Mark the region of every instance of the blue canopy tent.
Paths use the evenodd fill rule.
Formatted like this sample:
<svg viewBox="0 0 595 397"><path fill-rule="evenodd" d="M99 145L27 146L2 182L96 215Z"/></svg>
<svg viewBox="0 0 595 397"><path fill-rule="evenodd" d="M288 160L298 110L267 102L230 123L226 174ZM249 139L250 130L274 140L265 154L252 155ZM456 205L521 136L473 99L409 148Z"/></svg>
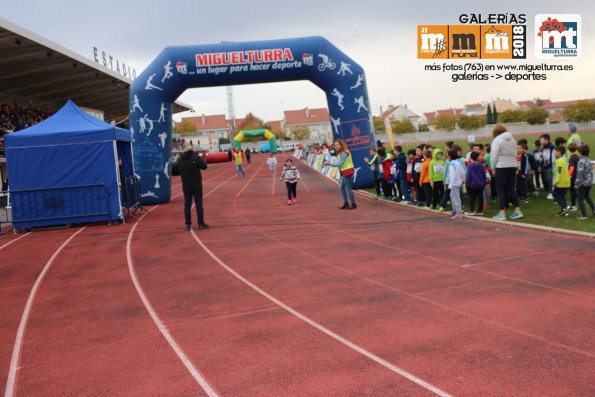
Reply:
<svg viewBox="0 0 595 397"><path fill-rule="evenodd" d="M12 220L15 227L37 227L122 219L122 198L120 192L120 174L118 166L118 157L122 159L124 177L131 177L134 173L132 160L131 133L127 130L108 124L86 113L69 100L59 111L49 118L31 127L5 136L7 165L12 209Z"/></svg>

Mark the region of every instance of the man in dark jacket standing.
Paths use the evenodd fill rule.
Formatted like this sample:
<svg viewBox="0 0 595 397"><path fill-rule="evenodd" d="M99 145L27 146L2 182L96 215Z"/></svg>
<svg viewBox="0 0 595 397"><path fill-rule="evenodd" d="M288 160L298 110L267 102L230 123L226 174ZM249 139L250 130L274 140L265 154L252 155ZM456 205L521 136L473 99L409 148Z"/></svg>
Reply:
<svg viewBox="0 0 595 397"><path fill-rule="evenodd" d="M207 163L199 156L195 154L192 146L187 146L185 151L178 159L178 165L181 177L184 196L184 203L185 225L186 231L190 231L192 223L191 218L191 212L192 200L194 197L198 220L198 230L204 230L210 228L204 221L204 214L202 202L203 197L202 186L202 179L201 170L207 170Z"/></svg>

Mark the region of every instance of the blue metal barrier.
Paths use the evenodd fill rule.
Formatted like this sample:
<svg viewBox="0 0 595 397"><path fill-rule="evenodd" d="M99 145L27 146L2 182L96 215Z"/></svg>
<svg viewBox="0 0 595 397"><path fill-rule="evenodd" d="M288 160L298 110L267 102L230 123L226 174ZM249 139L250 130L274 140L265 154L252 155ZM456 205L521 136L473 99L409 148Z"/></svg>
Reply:
<svg viewBox="0 0 595 397"><path fill-rule="evenodd" d="M4 224L12 224L10 204L9 198L10 199L8 192L0 192L0 235L10 232L13 229L11 228L5 230L1 229Z"/></svg>
<svg viewBox="0 0 595 397"><path fill-rule="evenodd" d="M73 219L83 217L104 217L111 223L110 216L109 193L105 184L92 184L72 186L17 190L10 190L10 196L12 211L12 220L16 223L31 223L40 222L48 225L67 224ZM63 219L64 223L56 222Z"/></svg>
<svg viewBox="0 0 595 397"><path fill-rule="evenodd" d="M141 203L141 199L140 186L139 180L134 176L126 177L122 188L122 205L124 208L125 215L133 217L137 222L136 212L140 210L141 214L145 212L144 208Z"/></svg>

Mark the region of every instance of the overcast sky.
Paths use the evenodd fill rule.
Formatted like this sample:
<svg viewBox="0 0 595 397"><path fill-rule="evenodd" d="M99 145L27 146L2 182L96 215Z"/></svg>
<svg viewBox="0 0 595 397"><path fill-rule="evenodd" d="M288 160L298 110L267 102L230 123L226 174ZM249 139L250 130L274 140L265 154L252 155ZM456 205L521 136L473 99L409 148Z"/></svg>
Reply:
<svg viewBox="0 0 595 397"><path fill-rule="evenodd" d="M145 0L106 0L91 2L64 0L21 0L4 2L0 14L4 18L89 58L94 45L136 69L138 74L168 45L217 43L223 41L247 41L319 35L324 36L365 68L373 114L378 114L380 106L404 104L419 114L437 109L456 107L497 98L517 100L536 98L549 98L555 101L595 97L595 1L583 0L569 2L508 0L473 2L455 0L399 1L370 0L366 1L338 0L261 1ZM515 13L527 15L528 34L532 37L534 15L549 12L582 15L583 53L581 59L571 62L576 70L572 72L549 73L546 81L518 83L502 81L452 83L445 74L424 72L424 65L431 62L416 59L416 30L418 24L458 24L459 14ZM326 107L325 94L309 82L293 82L234 87L236 116L241 117L249 111L266 120L280 120L283 116L282 111L310 107ZM179 99L194 106L198 114L227 114L225 87L187 90ZM538 63L533 54L533 39L528 38L528 63ZM498 63L520 63L520 61L499 61Z"/></svg>

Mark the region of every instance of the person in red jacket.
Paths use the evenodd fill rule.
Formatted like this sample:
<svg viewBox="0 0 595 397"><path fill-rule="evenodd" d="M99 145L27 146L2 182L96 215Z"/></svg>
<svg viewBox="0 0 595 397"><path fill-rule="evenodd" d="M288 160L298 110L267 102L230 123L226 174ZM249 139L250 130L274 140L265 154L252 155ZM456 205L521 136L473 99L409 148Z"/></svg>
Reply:
<svg viewBox="0 0 595 397"><path fill-rule="evenodd" d="M377 151L378 158L382 159L382 171L383 175L382 184L382 188L386 199L391 199L393 195L393 190L392 186L389 182L392 178L391 171L391 167L393 163L393 159L389 154L387 157L386 151L384 147L380 147Z"/></svg>

